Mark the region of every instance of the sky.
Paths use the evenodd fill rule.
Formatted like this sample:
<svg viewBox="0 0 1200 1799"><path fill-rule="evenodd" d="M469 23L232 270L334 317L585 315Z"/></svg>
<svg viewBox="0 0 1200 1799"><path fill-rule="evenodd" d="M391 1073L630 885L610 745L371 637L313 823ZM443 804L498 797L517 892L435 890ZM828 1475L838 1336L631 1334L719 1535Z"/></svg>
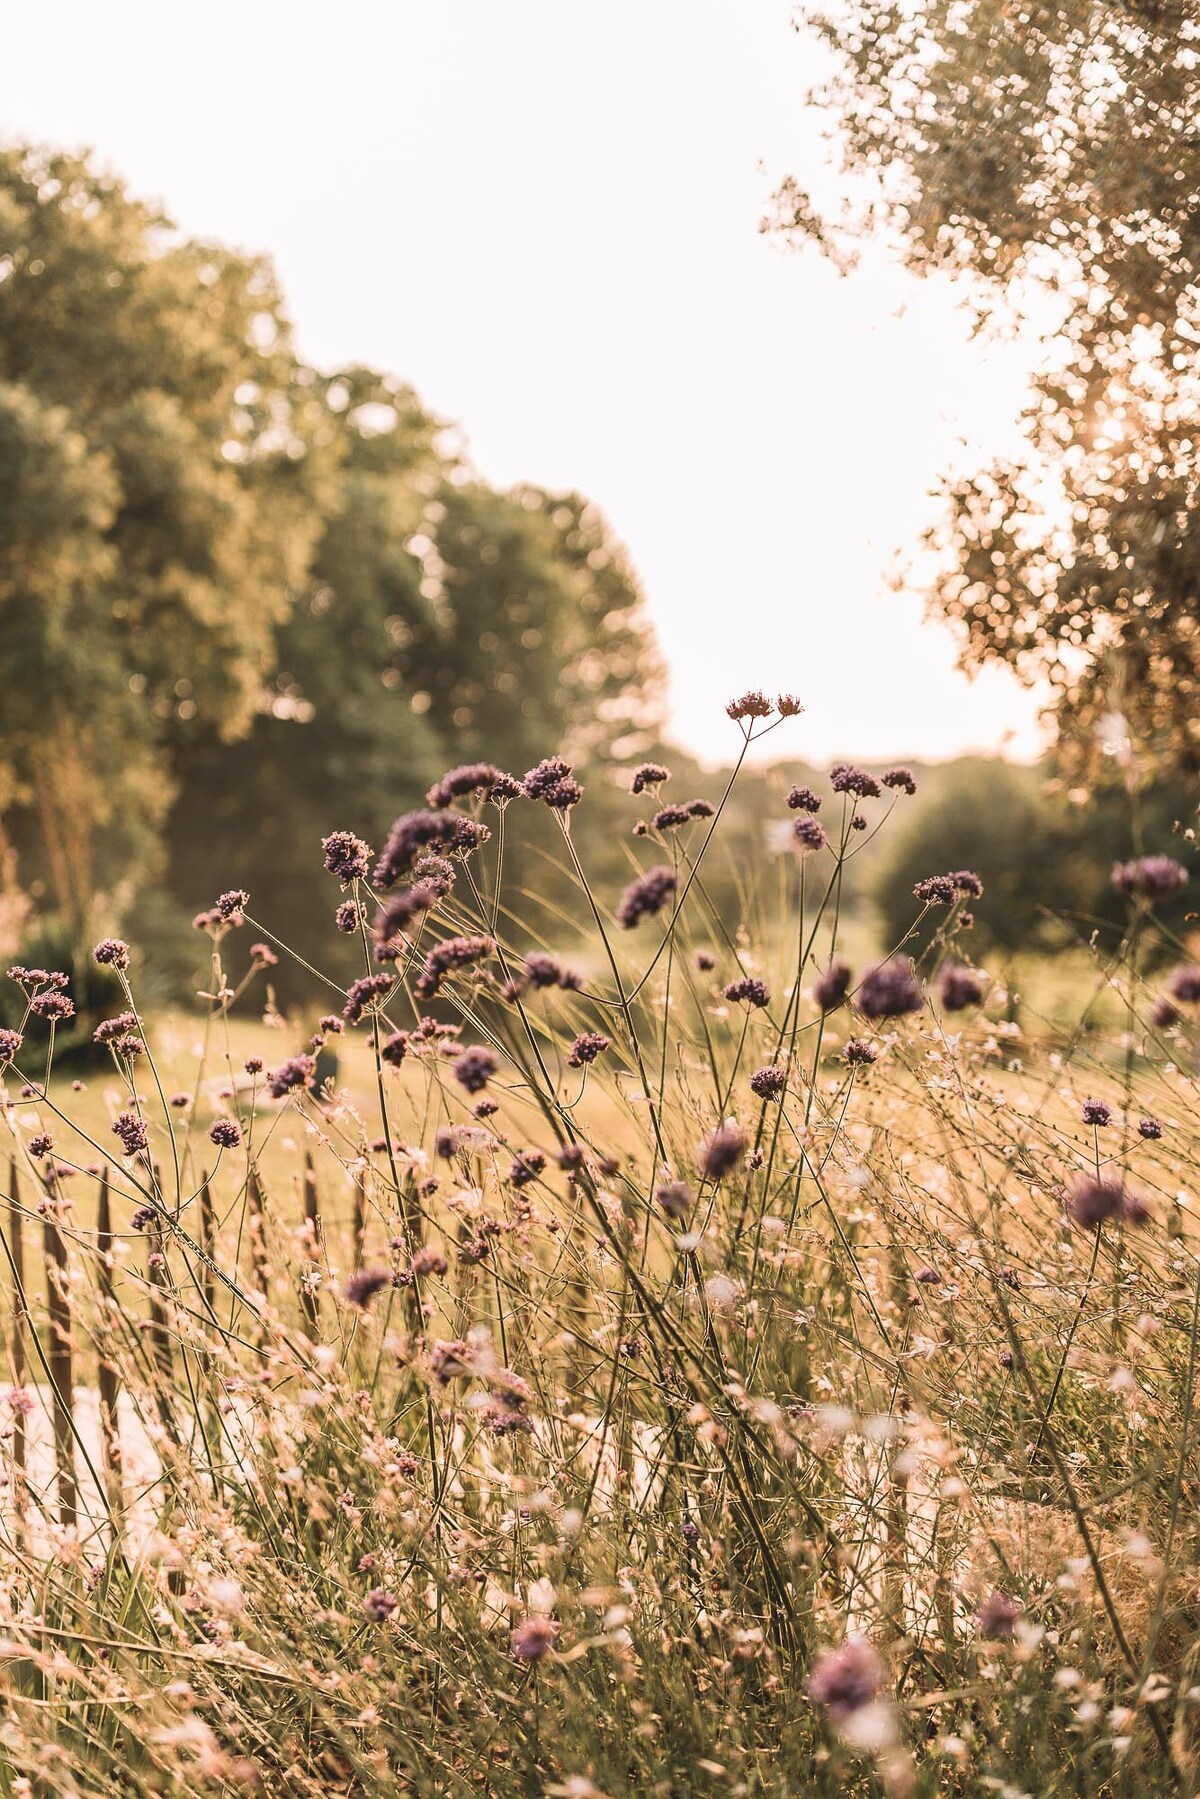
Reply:
<svg viewBox="0 0 1200 1799"><path fill-rule="evenodd" d="M160 200L182 229L274 257L303 354L324 366L362 360L399 373L435 412L461 425L473 463L489 481L579 489L599 504L631 551L670 667L673 735L708 761L732 748L725 701L750 685L798 692L806 714L767 742L798 757L945 757L970 749L1036 754L1038 700L1000 669L971 681L956 671L953 637L888 588L886 571L937 513L929 489L947 467L972 467L1011 442L1034 346L979 343L949 288L903 275L881 247L844 280L813 252L788 252L757 229L774 183L786 173L820 177L822 123L801 105L816 52L790 29L791 0L268 0L210 0L202 10L149 0L57 0L52 35L42 8L9 8L0 81L0 133L94 152L141 196Z"/></svg>

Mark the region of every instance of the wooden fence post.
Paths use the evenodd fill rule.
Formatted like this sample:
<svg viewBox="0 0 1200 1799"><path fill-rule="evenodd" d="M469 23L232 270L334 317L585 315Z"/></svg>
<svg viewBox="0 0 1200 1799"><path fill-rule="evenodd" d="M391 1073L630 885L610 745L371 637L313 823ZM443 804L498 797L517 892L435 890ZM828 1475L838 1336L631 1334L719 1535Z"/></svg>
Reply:
<svg viewBox="0 0 1200 1799"><path fill-rule="evenodd" d="M74 1528L77 1522L77 1486L74 1461L72 1315L67 1247L58 1223L58 1198L53 1180L47 1180L43 1222L43 1242L46 1270L49 1334L48 1363L51 1380L54 1453L57 1482L59 1521L66 1528Z"/></svg>
<svg viewBox="0 0 1200 1799"><path fill-rule="evenodd" d="M22 1213L17 1159L14 1154L10 1162L9 1225L9 1252L13 1281L12 1337L10 1347L13 1384L17 1392L17 1401L13 1409L13 1426L14 1514L18 1532L24 1517L26 1501L26 1448L25 1399L27 1302L24 1275Z"/></svg>
<svg viewBox="0 0 1200 1799"><path fill-rule="evenodd" d="M366 1176L365 1167L360 1167L354 1178L353 1243L353 1269L357 1270L363 1268L363 1261L366 1227Z"/></svg>
<svg viewBox="0 0 1200 1799"><path fill-rule="evenodd" d="M99 1419L103 1460L109 1488L110 1506L115 1512L120 1509L123 1497L121 1443L118 1412L120 1383L117 1369L108 1350L115 1314L113 1263L113 1239L111 1225L109 1171L105 1165L100 1177L97 1210L97 1245L99 1285L101 1305L101 1329L98 1346Z"/></svg>
<svg viewBox="0 0 1200 1799"><path fill-rule="evenodd" d="M205 1309L211 1319L215 1318L216 1287L211 1265L215 1260L215 1219L208 1171L203 1171L200 1192L200 1242L207 1261L202 1264L201 1279L201 1290Z"/></svg>
<svg viewBox="0 0 1200 1799"><path fill-rule="evenodd" d="M155 1371L157 1408L164 1427L175 1444L180 1441L173 1403L175 1372L171 1333L165 1299L168 1283L168 1268L164 1251L164 1236L159 1218L156 1214L147 1226L146 1232L148 1248L147 1269L150 1344ZM155 1192L162 1192L155 1172Z"/></svg>
<svg viewBox="0 0 1200 1799"><path fill-rule="evenodd" d="M309 1336L316 1336L319 1318L318 1292L305 1278L305 1273L316 1270L320 1264L322 1241L319 1199L311 1150L306 1149L303 1180L304 1208L307 1258L311 1269L301 1271L300 1294L302 1307Z"/></svg>
<svg viewBox="0 0 1200 1799"><path fill-rule="evenodd" d="M247 1184L247 1197L251 1246L252 1268L255 1284L265 1301L269 1290L269 1262L266 1238L266 1223L264 1197L256 1165L252 1164L249 1170Z"/></svg>

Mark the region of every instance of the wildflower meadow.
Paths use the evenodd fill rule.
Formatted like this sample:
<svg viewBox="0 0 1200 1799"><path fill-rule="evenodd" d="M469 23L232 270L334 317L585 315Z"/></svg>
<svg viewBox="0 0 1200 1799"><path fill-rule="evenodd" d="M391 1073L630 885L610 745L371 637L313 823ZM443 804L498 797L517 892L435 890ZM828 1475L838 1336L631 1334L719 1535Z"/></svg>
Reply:
<svg viewBox="0 0 1200 1799"><path fill-rule="evenodd" d="M1200 1434L1194 1414L1200 1343L1197 1081L1200 974L1159 914L1193 876L1192 833L1141 846L1112 871L1125 928L1095 939L1071 1024L1040 1019L972 949L972 915L990 871L929 869L914 887L909 930L866 963L851 963L841 899L854 859L911 802L912 772L839 765L813 784L779 785L757 859L737 865L740 919L712 903L723 825L746 755L771 732L780 769L803 740L800 701L751 691L727 707L737 756L723 798L694 801L660 762L623 769L626 881L596 883L577 843L592 777L554 756L517 775L478 761L451 770L373 846L331 819L307 859L332 944L356 943L362 971L348 986L303 957L327 1008L311 1032L274 1007L272 985L295 952L214 866L209 980L169 1042L142 996L152 976L133 933L94 944L113 1001L92 1033L107 1060L79 1072L55 1053L77 1010L67 970L13 966L21 1016L0 1040L7 1153L0 1279L7 1379L0 1394L0 1792L15 1795L656 1795L1142 1795L1200 1786ZM506 857L548 813L564 887L507 880Z"/></svg>

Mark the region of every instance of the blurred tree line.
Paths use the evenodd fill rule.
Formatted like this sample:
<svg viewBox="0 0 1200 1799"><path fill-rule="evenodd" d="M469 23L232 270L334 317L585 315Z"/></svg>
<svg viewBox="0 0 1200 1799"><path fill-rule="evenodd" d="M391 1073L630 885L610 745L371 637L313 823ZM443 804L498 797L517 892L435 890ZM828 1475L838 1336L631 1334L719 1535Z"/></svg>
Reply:
<svg viewBox="0 0 1200 1799"><path fill-rule="evenodd" d="M1070 786L1049 763L1021 766L996 758L970 757L919 771L919 790L902 829L889 841L882 839L866 880L885 948L901 942L921 910L912 893L916 882L930 875L968 867L984 879L984 896L970 906L976 925L963 943L966 953L1003 964L1016 955L1047 954L1095 939L1101 948L1114 948L1129 920L1129 902L1111 886L1112 865L1146 849L1174 854L1191 867L1191 857L1178 842L1177 828L1196 817L1195 781L1187 777L1161 778L1141 787L1131 781L1112 782L1091 790ZM1186 935L1197 899L1187 891L1155 908L1163 922L1179 936ZM927 940L944 917L937 908L929 914L916 942Z"/></svg>
<svg viewBox="0 0 1200 1799"><path fill-rule="evenodd" d="M595 507L576 494L493 490L470 471L445 428L399 380L363 367L320 373L298 358L271 265L182 235L111 176L75 157L18 146L0 153L0 640L7 680L0 736L0 841L8 947L33 930L79 944L98 929L126 926L183 977L196 955L176 934L179 916L211 901L213 881L250 887L257 912L306 952L328 931L315 909L320 836L342 826L375 840L445 766L484 756L518 772L553 751L597 765L652 743L662 720L662 669L629 558Z"/></svg>

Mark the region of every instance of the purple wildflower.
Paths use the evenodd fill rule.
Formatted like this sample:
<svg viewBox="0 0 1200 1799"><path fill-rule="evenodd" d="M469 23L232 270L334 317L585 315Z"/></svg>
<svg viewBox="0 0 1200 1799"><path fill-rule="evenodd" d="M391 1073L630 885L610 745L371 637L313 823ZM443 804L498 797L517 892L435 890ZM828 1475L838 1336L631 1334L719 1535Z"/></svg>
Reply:
<svg viewBox="0 0 1200 1799"><path fill-rule="evenodd" d="M655 915L663 909L677 889L677 875L670 867L660 866L648 871L631 882L622 895L616 911L617 922L624 929L634 928L644 917Z"/></svg>
<svg viewBox="0 0 1200 1799"><path fill-rule="evenodd" d="M762 980L750 977L743 977L725 986L722 997L733 1003L744 1003L755 1008L765 1008L769 1003L769 990Z"/></svg>
<svg viewBox="0 0 1200 1799"><path fill-rule="evenodd" d="M325 868L345 886L358 879L366 879L373 851L367 843L349 831L339 830L322 839Z"/></svg>
<svg viewBox="0 0 1200 1799"><path fill-rule="evenodd" d="M455 870L453 862L436 852L427 852L417 858L412 870L413 878L419 882L429 882L438 886L443 894L448 894L453 888L455 881Z"/></svg>
<svg viewBox="0 0 1200 1799"><path fill-rule="evenodd" d="M29 1001L29 1010L37 1016L55 1022L65 1022L75 1016L75 1006L65 993L52 989L35 993Z"/></svg>
<svg viewBox="0 0 1200 1799"><path fill-rule="evenodd" d="M493 955L498 947L492 937L477 935L450 938L434 946L426 957L423 969L414 986L415 993L422 999L432 998L438 991L445 975L464 969Z"/></svg>
<svg viewBox="0 0 1200 1799"><path fill-rule="evenodd" d="M781 717L791 717L798 716L803 713L804 707L798 696L788 693L784 693L777 696L776 703L776 709Z"/></svg>
<svg viewBox="0 0 1200 1799"><path fill-rule="evenodd" d="M392 1276L390 1270L380 1269L359 1270L348 1279L344 1290L347 1302L361 1310L365 1310L375 1296L382 1290L392 1285Z"/></svg>
<svg viewBox="0 0 1200 1799"><path fill-rule="evenodd" d="M1082 1228L1096 1230L1105 1222L1121 1214L1126 1207L1126 1193L1123 1183L1118 1180L1085 1176L1078 1180L1068 1194L1066 1202L1068 1212L1073 1221Z"/></svg>
<svg viewBox="0 0 1200 1799"><path fill-rule="evenodd" d="M97 964L104 966L110 966L118 970L124 970L129 967L130 955L129 945L125 941L115 938L107 938L94 945L93 956Z"/></svg>
<svg viewBox="0 0 1200 1799"><path fill-rule="evenodd" d="M1152 1141L1161 1139L1163 1135L1163 1127L1160 1121L1150 1116L1145 1116L1139 1119L1138 1132L1143 1139Z"/></svg>
<svg viewBox="0 0 1200 1799"><path fill-rule="evenodd" d="M498 1065L497 1058L487 1046L472 1046L463 1050L456 1058L453 1064L453 1076L467 1092L473 1094L481 1092L497 1071Z"/></svg>
<svg viewBox="0 0 1200 1799"><path fill-rule="evenodd" d="M571 766L558 756L544 759L525 774L522 783L524 791L531 800L541 801L553 810L564 811L578 803L583 795L583 789L573 777Z"/></svg>
<svg viewBox="0 0 1200 1799"><path fill-rule="evenodd" d="M751 690L729 703L726 708L727 715L733 720L738 722L769 717L773 709L772 704L761 691Z"/></svg>
<svg viewBox="0 0 1200 1799"><path fill-rule="evenodd" d="M11 1062L19 1052L23 1043L23 1038L20 1032L6 1028L0 1030L0 1065Z"/></svg>
<svg viewBox="0 0 1200 1799"><path fill-rule="evenodd" d="M661 831L681 826L692 821L710 818L714 815L715 808L706 800L698 798L684 803L665 807L655 814L651 821L652 828Z"/></svg>
<svg viewBox="0 0 1200 1799"><path fill-rule="evenodd" d="M248 905L250 897L248 891L241 889L231 889L220 895L213 909L223 923L235 926L244 923L244 909Z"/></svg>
<svg viewBox="0 0 1200 1799"><path fill-rule="evenodd" d="M471 1345L462 1339L437 1342L431 1352L430 1361L431 1372L443 1387L453 1380L471 1378L475 1370L475 1352Z"/></svg>
<svg viewBox="0 0 1200 1799"><path fill-rule="evenodd" d="M397 1608L398 1601L394 1595L382 1588L373 1588L363 1599L363 1612L369 1620L376 1623L385 1623Z"/></svg>
<svg viewBox="0 0 1200 1799"><path fill-rule="evenodd" d="M904 956L895 956L867 971L856 994L855 1003L864 1016L873 1020L897 1017L921 1010L923 995L911 958Z"/></svg>
<svg viewBox="0 0 1200 1799"><path fill-rule="evenodd" d="M813 996L823 1014L837 1010L844 1004L851 984L852 973L848 964L840 960L835 960L813 985Z"/></svg>
<svg viewBox="0 0 1200 1799"><path fill-rule="evenodd" d="M46 1133L39 1133L31 1138L29 1144L29 1153L32 1158L39 1159L47 1157L53 1149L53 1142L51 1136Z"/></svg>
<svg viewBox="0 0 1200 1799"><path fill-rule="evenodd" d="M864 1039L850 1039L845 1046L844 1059L851 1068L871 1066L878 1058L878 1050Z"/></svg>
<svg viewBox="0 0 1200 1799"><path fill-rule="evenodd" d="M567 1065L572 1068L579 1068L592 1063L610 1047L610 1039L603 1033L592 1031L579 1034L574 1040L567 1058Z"/></svg>
<svg viewBox="0 0 1200 1799"><path fill-rule="evenodd" d="M655 1197L667 1217L674 1221L678 1221L685 1217L693 1204L693 1195L687 1183L681 1180L668 1180L660 1183L656 1189Z"/></svg>
<svg viewBox="0 0 1200 1799"><path fill-rule="evenodd" d="M234 1149L242 1143L242 1132L237 1122L228 1118L222 1118L215 1120L209 1132L210 1141L220 1149Z"/></svg>
<svg viewBox="0 0 1200 1799"><path fill-rule="evenodd" d="M1171 897L1188 884L1189 872L1179 863L1166 855L1154 854L1115 864L1112 873L1112 884L1117 891L1129 897L1137 897L1149 905Z"/></svg>
<svg viewBox="0 0 1200 1799"><path fill-rule="evenodd" d="M510 1633L510 1650L515 1659L527 1664L535 1664L543 1660L552 1650L559 1630L559 1624L544 1616L538 1615L525 1618Z"/></svg>
<svg viewBox="0 0 1200 1799"><path fill-rule="evenodd" d="M984 990L982 981L975 971L960 963L947 963L942 969L939 981L939 994L943 1008L949 1012L961 1011L981 1002Z"/></svg>
<svg viewBox="0 0 1200 1799"><path fill-rule="evenodd" d="M429 1015L425 1015L420 1018L414 1035L423 1041L436 1042L459 1036L462 1028L461 1024L441 1022Z"/></svg>
<svg viewBox="0 0 1200 1799"><path fill-rule="evenodd" d="M937 904L950 905L962 896L981 897L984 890L980 877L971 871L963 870L924 878L913 887L913 895L927 905Z"/></svg>
<svg viewBox="0 0 1200 1799"><path fill-rule="evenodd" d="M637 795L648 789L656 788L670 780L670 771L665 765L647 762L638 766L633 773L630 788L631 794Z"/></svg>
<svg viewBox="0 0 1200 1799"><path fill-rule="evenodd" d="M828 1714L835 1723L844 1723L855 1713L873 1704L881 1691L884 1673L880 1658L872 1645L863 1638L851 1637L838 1647L824 1652L817 1660L810 1674L807 1687L809 1697Z"/></svg>
<svg viewBox="0 0 1200 1799"><path fill-rule="evenodd" d="M819 851L827 845L827 836L821 824L813 817L806 816L796 820L792 828L794 840L802 853Z"/></svg>
<svg viewBox="0 0 1200 1799"><path fill-rule="evenodd" d="M398 1030L388 1036L381 1046L380 1053L382 1060L393 1066L400 1066L408 1050L409 1034L403 1030Z"/></svg>
<svg viewBox="0 0 1200 1799"><path fill-rule="evenodd" d="M765 1099L779 1098L787 1088L787 1074L785 1069L777 1065L768 1065L757 1070L750 1077L749 1084L753 1092L759 1097Z"/></svg>
<svg viewBox="0 0 1200 1799"><path fill-rule="evenodd" d="M402 815L395 822L373 872L373 884L380 889L390 887L409 870L422 853L431 849L465 856L490 839L491 833L488 828L459 814L446 811L419 810Z"/></svg>
<svg viewBox="0 0 1200 1799"><path fill-rule="evenodd" d="M793 785L788 792L786 802L789 809L814 814L821 809L822 799L807 785Z"/></svg>
<svg viewBox="0 0 1200 1799"><path fill-rule="evenodd" d="M1082 1121L1086 1124L1101 1127L1109 1125L1112 1119L1111 1109L1107 1103L1098 1099L1087 1099L1084 1103L1082 1109Z"/></svg>
<svg viewBox="0 0 1200 1799"><path fill-rule="evenodd" d="M360 977L352 982L347 991L345 1004L343 1008L343 1016L347 1023L354 1025L359 1023L368 1009L392 986L392 977L381 973Z"/></svg>
<svg viewBox="0 0 1200 1799"><path fill-rule="evenodd" d="M578 991L582 984L581 976L565 967L554 955L544 952L534 951L527 956L523 972L525 981L536 990L557 986L567 991Z"/></svg>
<svg viewBox="0 0 1200 1799"><path fill-rule="evenodd" d="M148 1148L149 1139L145 1124L134 1112L126 1110L120 1113L112 1125L112 1131L120 1139L124 1152L128 1156L133 1156Z"/></svg>
<svg viewBox="0 0 1200 1799"><path fill-rule="evenodd" d="M416 918L434 909L445 894L445 889L436 881L418 881L393 896L376 916L373 927L376 960L397 960L404 948L402 933L408 930Z"/></svg>
<svg viewBox="0 0 1200 1799"><path fill-rule="evenodd" d="M511 1166L507 1177L509 1184L518 1189L528 1185L542 1173L546 1165L546 1157L541 1151L534 1149L527 1149L520 1152L515 1158Z"/></svg>
<svg viewBox="0 0 1200 1799"><path fill-rule="evenodd" d="M880 796L881 790L879 782L870 774L851 765L839 763L831 771L831 785L834 791L843 794L849 793L862 798L874 798Z"/></svg>
<svg viewBox="0 0 1200 1799"><path fill-rule="evenodd" d="M745 1135L736 1124L727 1123L718 1127L706 1138L700 1149L700 1166L704 1179L718 1181L735 1168L744 1156L748 1144Z"/></svg>
<svg viewBox="0 0 1200 1799"><path fill-rule="evenodd" d="M316 1065L312 1055L301 1054L286 1060L276 1069L267 1074L267 1090L270 1096L277 1099L285 1097L291 1090L310 1087L315 1077Z"/></svg>
<svg viewBox="0 0 1200 1799"><path fill-rule="evenodd" d="M977 1609L976 1615L980 1637L990 1640L1005 1640L1013 1636L1016 1623L1023 1609L1019 1602L1000 1589L994 1589L981 1603Z"/></svg>
<svg viewBox="0 0 1200 1799"><path fill-rule="evenodd" d="M902 790L910 796L915 795L917 788L917 784L911 770L903 766L892 768L883 773L880 778L882 786L886 788Z"/></svg>
<svg viewBox="0 0 1200 1799"><path fill-rule="evenodd" d="M100 1046L112 1044L136 1028L138 1021L136 1015L131 1011L126 1011L110 1019L102 1021L96 1028L93 1034L93 1041Z"/></svg>
<svg viewBox="0 0 1200 1799"><path fill-rule="evenodd" d="M343 934L349 935L355 933L366 912L361 904L350 899L341 903L336 909L334 916L336 929Z"/></svg>
<svg viewBox="0 0 1200 1799"><path fill-rule="evenodd" d="M13 965L7 971L7 978L26 988L48 987L57 990L65 989L69 983L69 978L65 973L48 971L41 968L29 968L22 965Z"/></svg>
<svg viewBox="0 0 1200 1799"><path fill-rule="evenodd" d="M490 795L498 782L513 778L501 776L501 771L490 763L479 762L459 766L447 772L431 787L426 796L428 806L439 809L447 808L457 798L479 795Z"/></svg>
<svg viewBox="0 0 1200 1799"><path fill-rule="evenodd" d="M1181 1003L1190 1004L1200 1001L1200 966L1194 965L1181 966L1172 972L1168 982L1168 989L1174 999Z"/></svg>

